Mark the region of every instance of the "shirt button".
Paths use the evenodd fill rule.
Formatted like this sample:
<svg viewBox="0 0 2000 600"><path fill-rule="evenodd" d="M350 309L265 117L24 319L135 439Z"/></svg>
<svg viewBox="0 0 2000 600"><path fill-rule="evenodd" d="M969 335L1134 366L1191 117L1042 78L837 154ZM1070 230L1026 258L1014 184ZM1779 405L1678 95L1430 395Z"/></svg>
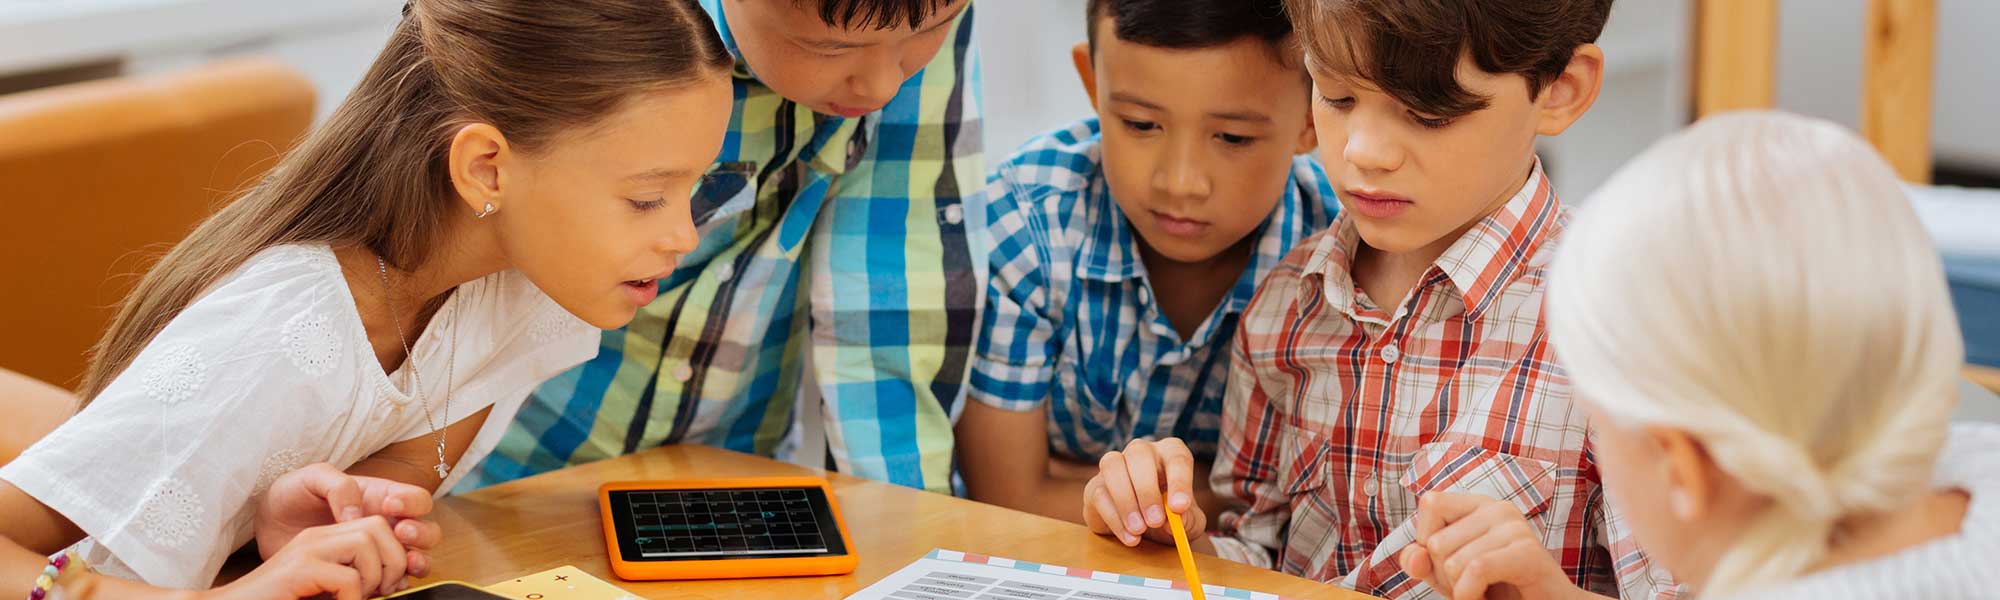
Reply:
<svg viewBox="0 0 2000 600"><path fill-rule="evenodd" d="M693 368L689 365L685 364L681 364L674 369L673 376L676 380L684 383L690 381L694 374Z"/></svg>
<svg viewBox="0 0 2000 600"><path fill-rule="evenodd" d="M1388 364L1395 364L1400 358L1400 351L1395 345L1390 345L1384 347L1380 352L1380 357L1382 361Z"/></svg>
<svg viewBox="0 0 2000 600"><path fill-rule="evenodd" d="M962 205L953 204L944 208L943 216L946 223L952 225L958 225L963 223L964 217L963 209Z"/></svg>
<svg viewBox="0 0 2000 600"><path fill-rule="evenodd" d="M1368 497L1373 497L1377 496L1380 490L1380 486L1376 480L1371 479L1364 483L1363 490Z"/></svg>
<svg viewBox="0 0 2000 600"><path fill-rule="evenodd" d="M1142 305L1143 304L1150 304L1151 300L1151 295L1149 289L1146 287L1141 287L1138 291L1138 297Z"/></svg>
<svg viewBox="0 0 2000 600"><path fill-rule="evenodd" d="M720 282L728 282L734 275L733 263L723 262L717 268L715 272L716 279Z"/></svg>

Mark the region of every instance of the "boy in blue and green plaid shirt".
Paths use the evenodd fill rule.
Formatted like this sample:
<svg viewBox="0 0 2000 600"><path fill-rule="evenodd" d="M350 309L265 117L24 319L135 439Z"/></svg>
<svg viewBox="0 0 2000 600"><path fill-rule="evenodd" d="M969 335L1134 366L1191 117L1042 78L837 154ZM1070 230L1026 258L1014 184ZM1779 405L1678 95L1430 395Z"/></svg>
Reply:
<svg viewBox="0 0 2000 600"><path fill-rule="evenodd" d="M827 462L847 473L940 492L951 490L952 408L963 390L984 270L983 253L973 252L966 233L983 227L979 71L974 49L972 0L702 0L737 62L733 120L718 162L692 203L703 241L660 286L660 295L623 330L607 331L598 357L544 385L529 399L494 451L460 490L671 443L698 443L787 458L800 430L824 431L824 441L799 451L826 454ZM799 414L821 415L801 424Z"/></svg>
<svg viewBox="0 0 2000 600"><path fill-rule="evenodd" d="M1087 4L1091 40L1075 49L1080 74L1099 115L1032 139L988 179L987 196L995 246L968 402L957 426L962 472L974 499L1080 522L1076 504L1100 457L1136 439L1184 438L1203 459L1213 455L1233 333L1260 280L1294 245L1329 224L1336 202L1323 171L1307 154L1316 146L1309 105L1310 86L1279 0L1093 0Z"/></svg>

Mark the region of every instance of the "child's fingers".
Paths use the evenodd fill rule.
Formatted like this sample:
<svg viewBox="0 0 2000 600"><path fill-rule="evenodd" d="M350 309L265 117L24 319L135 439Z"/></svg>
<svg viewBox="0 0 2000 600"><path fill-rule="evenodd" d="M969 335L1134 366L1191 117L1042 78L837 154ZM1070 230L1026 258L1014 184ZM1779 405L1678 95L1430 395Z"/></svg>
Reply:
<svg viewBox="0 0 2000 600"><path fill-rule="evenodd" d="M1485 600L1486 590L1492 583L1491 567L1486 566L1490 563L1481 562L1473 564L1473 568L1461 574L1459 578L1452 580L1450 596L1454 600Z"/></svg>
<svg viewBox="0 0 2000 600"><path fill-rule="evenodd" d="M291 584L291 595L296 598L310 598L330 594L338 600L364 600L368 597L364 592L359 573L353 568L333 562L323 561L312 561L302 566L295 572L297 576L303 578L303 584Z"/></svg>
<svg viewBox="0 0 2000 600"><path fill-rule="evenodd" d="M383 516L404 519L416 519L428 515L435 505L432 494L420 487L398 482L386 480L380 483L385 494L381 504Z"/></svg>
<svg viewBox="0 0 2000 600"><path fill-rule="evenodd" d="M1197 505L1186 513L1181 515L1184 533L1189 541L1193 541L1206 535L1206 517ZM1160 544L1170 546L1175 545L1171 529L1162 527L1149 530L1145 538Z"/></svg>
<svg viewBox="0 0 2000 600"><path fill-rule="evenodd" d="M405 561L407 552L391 531L387 519L380 516L372 516L356 521L330 526L335 534L327 542L336 548L331 555L322 553L322 557L351 565L361 575L363 591L373 595L386 595L405 575L407 566Z"/></svg>
<svg viewBox="0 0 2000 600"><path fill-rule="evenodd" d="M1083 521L1087 528L1098 534L1106 534L1112 532L1106 520L1097 509L1095 503L1099 497L1102 485L1102 477L1093 475L1086 483L1081 500Z"/></svg>
<svg viewBox="0 0 2000 600"><path fill-rule="evenodd" d="M1411 543L1403 548L1398 554L1398 563L1401 569L1411 577L1428 582L1432 574L1431 563L1427 550L1420 543Z"/></svg>
<svg viewBox="0 0 2000 600"><path fill-rule="evenodd" d="M371 595L378 589L382 579L382 569L383 565L379 547L364 529L354 527L344 529L328 540L338 547L336 553L325 557L337 562L349 565L359 577L359 589ZM351 524L360 524L366 521L356 521ZM396 552L400 556L402 551Z"/></svg>
<svg viewBox="0 0 2000 600"><path fill-rule="evenodd" d="M1108 494L1104 490L1103 476L1099 475L1091 478L1086 484L1082 500L1084 523L1092 532L1101 535L1113 535L1119 538L1121 543L1126 542L1126 534L1123 527L1118 524L1120 517Z"/></svg>
<svg viewBox="0 0 2000 600"><path fill-rule="evenodd" d="M415 549L426 549L435 548L442 540L441 526L424 519L402 519L394 525L395 536L405 547Z"/></svg>
<svg viewBox="0 0 2000 600"><path fill-rule="evenodd" d="M1152 443L1145 440L1134 440L1126 447L1125 456L1128 475L1131 479L1135 499L1146 529L1165 527L1166 521L1163 502L1161 497L1160 476L1161 463Z"/></svg>
<svg viewBox="0 0 2000 600"><path fill-rule="evenodd" d="M1158 443L1159 454L1167 491L1165 503L1168 510L1185 514L1189 512L1193 504L1194 479L1194 461L1191 452L1179 438L1169 438Z"/></svg>
<svg viewBox="0 0 2000 600"><path fill-rule="evenodd" d="M428 576L430 571L430 560L425 552L413 550L407 552L406 559L407 570L405 576L421 578Z"/></svg>
<svg viewBox="0 0 2000 600"><path fill-rule="evenodd" d="M1087 512L1094 512L1103 529L1100 533L1108 532L1114 535L1124 544L1128 546L1135 546L1138 542L1122 523L1123 516L1108 493L1100 487L1093 495Z"/></svg>
<svg viewBox="0 0 2000 600"><path fill-rule="evenodd" d="M1436 570L1436 555L1421 543L1412 543L1398 553L1399 566L1409 575L1431 586L1441 596L1450 598L1453 590L1450 580Z"/></svg>
<svg viewBox="0 0 2000 600"><path fill-rule="evenodd" d="M1464 547L1482 538L1498 536L1510 521L1519 521L1521 518L1511 505L1497 501L1488 501L1472 512L1464 515L1426 537L1420 538L1431 552L1440 560L1449 560L1462 551Z"/></svg>
<svg viewBox="0 0 2000 600"><path fill-rule="evenodd" d="M1100 461L1100 476L1103 480L1102 490L1111 500L1117 511L1115 516L1108 521L1125 534L1120 538L1135 537L1144 533L1147 529L1139 511L1134 492L1133 484L1127 468L1127 462L1122 453L1114 451L1106 454Z"/></svg>
<svg viewBox="0 0 2000 600"><path fill-rule="evenodd" d="M280 480L291 479L303 489L315 497L325 500L330 512L338 523L348 522L365 516L362 490L353 477L326 463L316 463L283 476Z"/></svg>
<svg viewBox="0 0 2000 600"><path fill-rule="evenodd" d="M1450 555L1443 557L1442 563L1438 565L1444 576L1455 581L1475 563L1484 562L1504 561L1506 557L1499 553L1512 546L1514 540L1499 535L1486 535L1465 544Z"/></svg>
<svg viewBox="0 0 2000 600"><path fill-rule="evenodd" d="M1521 550L1514 542L1508 542L1499 547L1489 548L1467 562L1450 577L1450 596L1455 600L1483 600L1488 588L1517 579L1524 564L1515 553ZM1532 551L1544 551L1537 547Z"/></svg>
<svg viewBox="0 0 2000 600"><path fill-rule="evenodd" d="M1190 502L1190 506L1183 514L1183 523L1191 540L1206 534L1206 517L1204 511Z"/></svg>
<svg viewBox="0 0 2000 600"><path fill-rule="evenodd" d="M378 595L387 595L394 592L394 588L398 586L407 573L407 551L392 530L387 519L378 516L356 523L374 546L380 565L374 593Z"/></svg>
<svg viewBox="0 0 2000 600"><path fill-rule="evenodd" d="M1483 497L1439 492L1424 493L1419 499L1419 508L1415 519L1417 540L1424 541L1433 552L1438 552L1439 548L1428 540L1431 536L1448 525L1460 520L1480 507L1488 500Z"/></svg>

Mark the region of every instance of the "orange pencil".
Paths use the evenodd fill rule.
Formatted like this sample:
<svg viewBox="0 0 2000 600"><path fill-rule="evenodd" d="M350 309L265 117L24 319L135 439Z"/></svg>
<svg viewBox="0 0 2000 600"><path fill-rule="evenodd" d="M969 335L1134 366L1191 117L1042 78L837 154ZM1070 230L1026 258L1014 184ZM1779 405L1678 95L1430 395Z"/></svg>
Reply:
<svg viewBox="0 0 2000 600"><path fill-rule="evenodd" d="M1179 514L1169 510L1167 514L1168 525L1175 543L1178 555L1182 564L1193 600L1206 600L1202 585L1196 569L1190 546L1185 533L1183 521Z"/></svg>

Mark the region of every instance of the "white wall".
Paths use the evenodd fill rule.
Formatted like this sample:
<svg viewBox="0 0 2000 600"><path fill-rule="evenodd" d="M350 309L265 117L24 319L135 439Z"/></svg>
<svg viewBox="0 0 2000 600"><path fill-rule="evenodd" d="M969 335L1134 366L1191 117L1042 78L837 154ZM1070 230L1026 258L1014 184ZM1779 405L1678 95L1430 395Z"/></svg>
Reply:
<svg viewBox="0 0 2000 600"><path fill-rule="evenodd" d="M986 146L989 161L997 163L1030 137L1091 114L1089 101L1075 74L1070 52L1073 45L1085 39L1084 0L989 0L978 4L977 25L985 76Z"/></svg>
<svg viewBox="0 0 2000 600"><path fill-rule="evenodd" d="M0 0L0 77L62 68L79 64L114 62L127 75L144 75L186 68L227 57L249 55L270 56L300 68L322 94L319 111L321 117L358 81L399 17L400 0L343 0L311 3L287 0Z"/></svg>
<svg viewBox="0 0 2000 600"><path fill-rule="evenodd" d="M2000 171L2000 118L1995 117L1995 107L2000 105L2000 67L1993 62L2000 49L1993 35L2000 30L2000 0L1937 0L1938 17L1932 135L1937 160ZM1866 0L1785 0L1781 1L1778 107L1858 127Z"/></svg>

